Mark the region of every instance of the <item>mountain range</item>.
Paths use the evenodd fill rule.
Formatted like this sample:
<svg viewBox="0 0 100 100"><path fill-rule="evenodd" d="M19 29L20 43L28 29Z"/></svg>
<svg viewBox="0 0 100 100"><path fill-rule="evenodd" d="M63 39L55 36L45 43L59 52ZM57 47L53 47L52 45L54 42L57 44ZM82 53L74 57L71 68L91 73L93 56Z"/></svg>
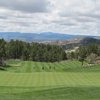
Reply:
<svg viewBox="0 0 100 100"><path fill-rule="evenodd" d="M44 42L42 41L46 42L50 42L60 40L66 40L80 38L89 37L96 38L100 38L100 36L93 36L79 35L75 35L63 34L50 32L36 33L28 33L14 32L0 32L0 38L2 38L8 41L12 39L16 40L18 40L16 39L25 41L30 42Z"/></svg>

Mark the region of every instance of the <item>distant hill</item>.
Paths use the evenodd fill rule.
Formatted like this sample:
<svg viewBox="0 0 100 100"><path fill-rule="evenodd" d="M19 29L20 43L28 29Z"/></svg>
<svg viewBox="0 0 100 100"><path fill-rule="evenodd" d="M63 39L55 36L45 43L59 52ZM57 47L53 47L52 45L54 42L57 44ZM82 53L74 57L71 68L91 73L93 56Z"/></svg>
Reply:
<svg viewBox="0 0 100 100"><path fill-rule="evenodd" d="M12 39L16 40L20 40L28 42L36 42L48 44L57 45L61 46L65 49L74 49L72 48L77 47L81 45L86 45L95 44L100 45L100 36L93 36L77 35L73 35L63 34L50 32L36 33L28 33L12 32L0 32L0 36L1 40L2 38L6 40L7 41L11 40Z"/></svg>
<svg viewBox="0 0 100 100"><path fill-rule="evenodd" d="M88 45L95 44L100 45L100 39L93 38L89 37L87 37L85 38L80 41L80 45Z"/></svg>
<svg viewBox="0 0 100 100"><path fill-rule="evenodd" d="M94 44L99 45L100 45L100 38L86 37L85 38L73 39L68 40L64 41L60 41L52 42L52 44L56 45L60 45L61 46L65 49L72 49L76 47L82 46L86 46Z"/></svg>
<svg viewBox="0 0 100 100"><path fill-rule="evenodd" d="M16 40L16 39L25 41L30 42L35 42L33 41L38 42L50 42L60 40L66 40L80 38L87 37L83 35L74 35L62 34L50 32L36 33L27 33L13 32L0 32L0 38L3 38L8 41L12 39ZM97 37L95 36L88 36L91 37ZM99 36L98 38L100 38Z"/></svg>
<svg viewBox="0 0 100 100"><path fill-rule="evenodd" d="M75 38L80 37L80 36L69 35L63 34L54 33L48 32L42 33L36 34L38 33L26 33L12 32L0 32L0 38L4 38L6 40L15 39L16 41L16 39L30 42L37 41L38 42L45 41L49 41L47 42L52 41L63 40Z"/></svg>

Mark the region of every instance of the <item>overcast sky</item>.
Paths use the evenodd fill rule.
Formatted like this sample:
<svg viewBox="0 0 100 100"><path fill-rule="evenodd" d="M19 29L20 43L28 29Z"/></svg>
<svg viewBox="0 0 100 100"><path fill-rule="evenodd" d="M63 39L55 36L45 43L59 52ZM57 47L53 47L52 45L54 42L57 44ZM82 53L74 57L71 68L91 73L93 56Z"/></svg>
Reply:
<svg viewBox="0 0 100 100"><path fill-rule="evenodd" d="M94 35L100 35L100 0L0 0L0 31L7 31L28 32L32 32L36 33L45 32L55 32L69 34L84 34L89 35L87 34Z"/></svg>

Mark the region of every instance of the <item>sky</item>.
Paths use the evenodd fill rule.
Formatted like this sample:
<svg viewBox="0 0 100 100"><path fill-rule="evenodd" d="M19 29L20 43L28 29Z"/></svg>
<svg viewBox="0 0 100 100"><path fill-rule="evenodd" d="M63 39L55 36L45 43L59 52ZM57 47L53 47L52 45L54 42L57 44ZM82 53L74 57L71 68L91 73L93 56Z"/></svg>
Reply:
<svg viewBox="0 0 100 100"><path fill-rule="evenodd" d="M0 31L3 32L16 32L35 33L48 32L52 32L68 34L91 35L100 35L100 0L0 0Z"/></svg>

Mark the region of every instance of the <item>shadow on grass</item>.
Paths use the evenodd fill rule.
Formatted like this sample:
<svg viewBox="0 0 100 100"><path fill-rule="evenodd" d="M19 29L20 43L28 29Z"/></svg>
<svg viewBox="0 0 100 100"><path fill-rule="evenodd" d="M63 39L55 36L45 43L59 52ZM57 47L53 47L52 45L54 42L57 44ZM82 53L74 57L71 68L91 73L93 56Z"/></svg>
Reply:
<svg viewBox="0 0 100 100"><path fill-rule="evenodd" d="M23 92L22 90L22 93L18 92L19 91L20 91L20 89L20 88L16 88L15 86L14 90L12 87L8 87L8 88L4 87L0 87L0 91L2 89L3 91L3 88L6 88L6 91L8 91L8 93L5 94L7 95L3 94L0 94L0 100L100 100L100 87L65 87L57 88L42 90L34 90L34 87L32 90L32 88L27 91L26 88ZM15 90L18 89L17 92L18 93L13 93ZM13 92L11 93L9 93L9 92L9 88L10 90L11 91ZM23 87L22 89L24 89Z"/></svg>
<svg viewBox="0 0 100 100"><path fill-rule="evenodd" d="M0 66L0 70L5 71L7 71L7 68L12 67L11 65L2 65L4 66Z"/></svg>

